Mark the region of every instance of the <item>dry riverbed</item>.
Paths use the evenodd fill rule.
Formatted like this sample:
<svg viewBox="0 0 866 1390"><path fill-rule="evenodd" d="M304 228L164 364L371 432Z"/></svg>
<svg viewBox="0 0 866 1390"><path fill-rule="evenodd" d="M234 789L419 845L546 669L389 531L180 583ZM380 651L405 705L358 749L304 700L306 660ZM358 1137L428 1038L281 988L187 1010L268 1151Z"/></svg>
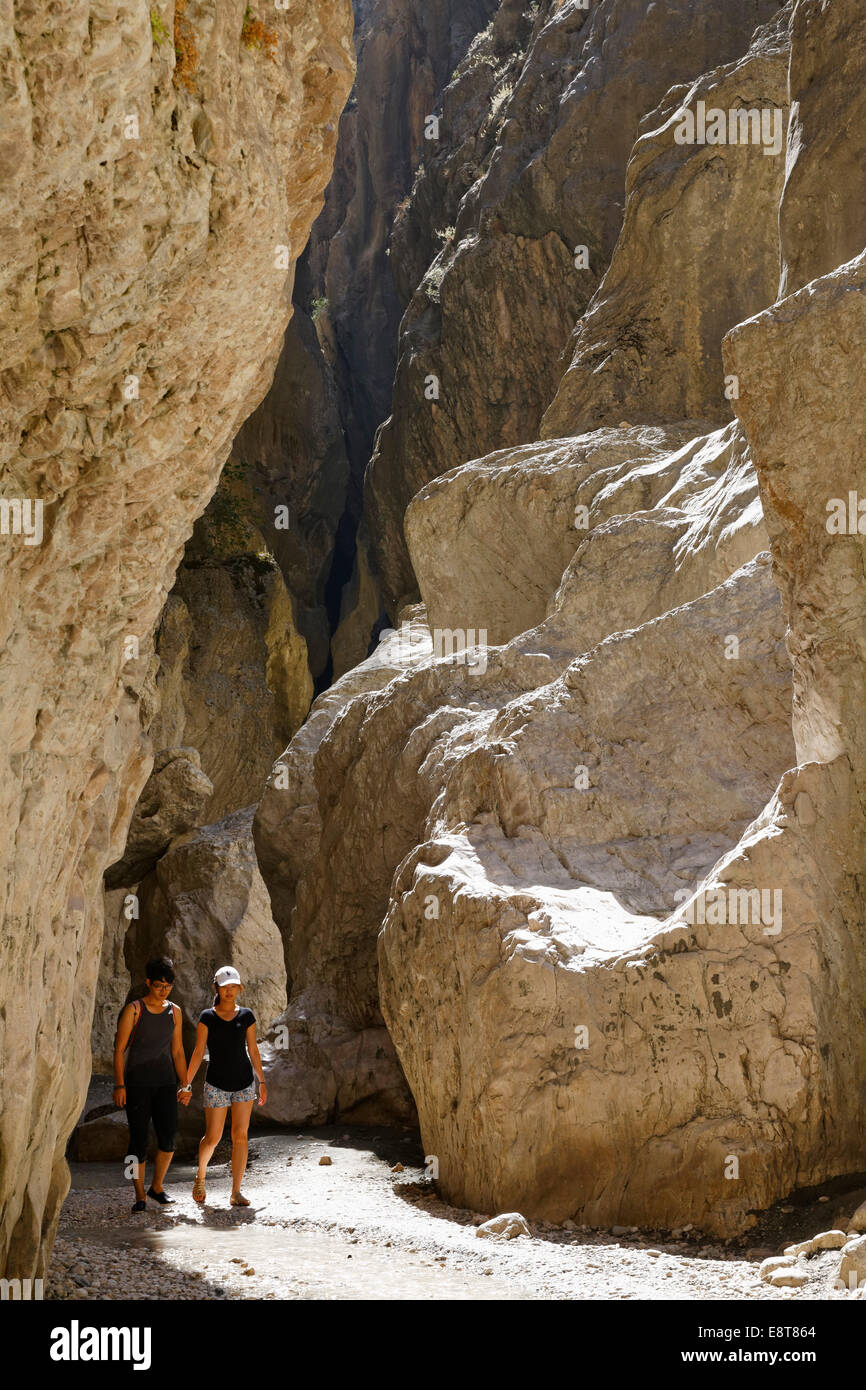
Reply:
<svg viewBox="0 0 866 1390"><path fill-rule="evenodd" d="M299 1132L254 1132L245 1191L252 1204L248 1210L229 1207L230 1173L227 1161L210 1165L206 1205L200 1209L191 1198L193 1167L177 1162L166 1185L176 1204L164 1210L149 1202L147 1214L131 1214L131 1189L116 1164L72 1164L73 1185L63 1211L45 1296L52 1299L467 1299L505 1300L590 1299L844 1299L850 1296L832 1288L840 1258L837 1251L811 1257L808 1284L796 1289L772 1289L757 1276L761 1260L793 1241L843 1223L863 1198L863 1190L818 1196L770 1214L745 1245L711 1243L684 1233L593 1232L530 1222L532 1236L497 1242L477 1237L475 1226L488 1216L447 1206L426 1178L416 1137L384 1130L340 1127Z"/></svg>

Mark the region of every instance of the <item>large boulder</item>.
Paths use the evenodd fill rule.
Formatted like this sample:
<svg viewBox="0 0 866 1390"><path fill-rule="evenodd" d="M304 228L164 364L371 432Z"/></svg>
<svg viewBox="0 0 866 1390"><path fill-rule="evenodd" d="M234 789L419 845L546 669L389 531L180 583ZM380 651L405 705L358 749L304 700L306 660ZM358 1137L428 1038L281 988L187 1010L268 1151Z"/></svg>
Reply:
<svg viewBox="0 0 866 1390"><path fill-rule="evenodd" d="M306 717L313 694L306 643L298 631L293 602L280 571L254 529L234 543L210 518L197 526L198 535L190 542L156 638L160 667L155 680L159 709L147 732L158 751L180 743L193 745L200 754L202 768L213 784L213 796L205 816L199 816L192 824L218 819L256 800L273 760Z"/></svg>
<svg viewBox="0 0 866 1390"><path fill-rule="evenodd" d="M252 837L253 807L177 838L139 889L140 916L131 923L126 939L126 958L134 989L142 984L147 958L166 953L174 963L176 979L172 999L182 1007L186 1046L192 1046L198 1017L213 1001L212 979L218 966L230 964L238 969L245 987L243 1002L254 1010L262 1036L286 1005L286 979L281 938L271 915L269 898L257 864Z"/></svg>
<svg viewBox="0 0 866 1390"><path fill-rule="evenodd" d="M154 759L153 770L141 794L131 821L123 857L106 872L105 880L107 889L136 884L150 871L175 837L190 830L204 819L204 812L213 797L213 784L202 771L199 751L193 747L177 747L162 750Z"/></svg>
<svg viewBox="0 0 866 1390"><path fill-rule="evenodd" d="M778 1103L790 1078L779 1066L776 1030L761 1023L767 1011L803 1013L810 986L811 954L790 975L773 965L774 939L752 915L745 926L691 925L682 912L718 882L712 866L733 849L792 758L789 673L781 611L765 556L749 564L719 588L630 632L616 633L577 661L552 685L506 705L449 774L418 848L399 868L379 944L380 1002L418 1106L425 1151L438 1156L440 1182L451 1201L480 1210L517 1208L536 1219L672 1226L688 1220L723 1233L734 1231L767 1177L764 1163L751 1166L739 1183L726 1182L725 1159L762 1134L766 1105ZM735 1096L730 1109L713 1107L711 1078L718 1073L719 1094ZM738 654L731 659L730 635L737 634Z"/></svg>
<svg viewBox="0 0 866 1390"><path fill-rule="evenodd" d="M589 646L619 627L629 627L690 599L721 582L766 545L755 476L742 433L733 425L704 437L700 422L685 421L662 427L625 427L503 451L470 463L426 485L406 510L406 536L432 629L484 633L489 645L505 642L543 622L546 642L558 631L567 650L578 639Z"/></svg>
<svg viewBox="0 0 866 1390"><path fill-rule="evenodd" d="M379 872L378 859L356 883L348 873L334 872L329 790L340 796L342 779L327 766L327 752L333 740L347 736L356 753L365 746L364 717L378 694L430 659L432 644L421 607L402 612L399 631L387 630L370 658L343 677L314 703L312 714L275 765L255 818L254 833L259 860L285 946L290 1001L261 1048L269 1089L269 1114L285 1123L323 1122L338 1116L364 1122L406 1121L414 1117L414 1109L379 1010L365 898ZM365 796L347 815L354 821L357 848L364 849L368 805ZM330 912L333 893L342 899L336 913Z"/></svg>
<svg viewBox="0 0 866 1390"><path fill-rule="evenodd" d="M838 1281L845 1290L859 1290L866 1287L866 1236L850 1241L844 1248L842 1259L839 1270Z"/></svg>
<svg viewBox="0 0 866 1390"><path fill-rule="evenodd" d="M360 1066L366 1029L380 1025L375 940L393 894L402 893L403 857L420 855L433 833L431 813L464 762L471 769L498 711L515 700L516 718L526 709L521 697L556 680L578 653L608 634L590 635L587 614L577 615L571 589L564 585L550 601L550 616L503 648L436 654L429 632L413 643L414 623L382 641L380 655L351 673L314 706L314 715L284 755L285 778L272 778L255 820L256 845L277 918L287 942L291 997L280 1048L273 1046L273 1076L285 1075L286 1119L298 1123L332 1114L338 1090L344 1099L365 1094L370 1075ZM644 506L647 520L679 520L677 555L666 554L680 603L725 579L766 542L746 460L734 429L684 448L686 429L607 432L544 450L549 471L538 484L552 496L580 497L600 523L587 536L603 546L606 516ZM517 536L525 515L524 461L496 457L468 467L469 486L454 480L468 535L481 536L492 505L506 535ZM781 648L780 610L764 566L764 620L749 614L748 601L734 604L722 637L738 631L745 645L747 623L769 620L778 628L769 648L743 649L743 661L757 661L753 676L760 709L784 707L788 664ZM768 742L772 768L739 805L739 821L682 861L704 869L735 842L743 825L759 810L792 752L788 721ZM643 623L658 617L670 597L663 582L648 584L640 546L619 565L613 618L640 613ZM430 565L439 622L448 630L458 629L469 610L483 612L489 575L467 572L463 586L436 589L444 568L437 552ZM381 1090L384 1066L390 1067L390 1093L403 1082L388 1042L375 1077ZM715 671L732 671L721 638L712 656ZM499 480L502 494L494 505L489 480ZM735 753L748 764L755 750L744 745ZM561 780L572 782L574 766L560 771ZM591 623L604 623L604 609L598 606ZM557 463L566 477L562 484L554 476ZM739 774L731 767L726 775L735 784Z"/></svg>

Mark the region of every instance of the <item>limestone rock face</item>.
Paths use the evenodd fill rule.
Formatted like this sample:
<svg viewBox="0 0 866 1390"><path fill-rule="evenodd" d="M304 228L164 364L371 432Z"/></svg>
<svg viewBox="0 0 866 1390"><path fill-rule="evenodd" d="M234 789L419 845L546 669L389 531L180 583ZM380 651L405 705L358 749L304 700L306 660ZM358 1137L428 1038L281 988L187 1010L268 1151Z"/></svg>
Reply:
<svg viewBox="0 0 866 1390"><path fill-rule="evenodd" d="M432 645L421 608L403 613L400 632L384 634L374 655L341 679L315 702L309 719L276 764L256 816L254 831L259 861L285 945L290 1004L261 1050L269 1087L269 1115L286 1123L322 1122L335 1115L369 1122L411 1119L414 1110L379 1011L365 897L371 875L378 876L378 864L371 865L363 883L353 884L348 874L335 877L327 866L335 833L322 795L330 784L339 791L339 780L327 761L331 742L351 729L350 741L354 747L368 706L378 693L416 664L429 659ZM358 807L357 849L365 849L365 807ZM345 895L338 917L330 917L331 894Z"/></svg>
<svg viewBox="0 0 866 1390"><path fill-rule="evenodd" d="M792 21L792 53L790 74L791 128L788 145L786 185L779 215L783 265L781 294L790 293L857 256L864 247L862 209L866 196L866 90L862 81L866 63L866 14L856 0L837 0L830 6L815 0L799 0Z"/></svg>
<svg viewBox="0 0 866 1390"><path fill-rule="evenodd" d="M860 716L866 696L866 589L863 577L864 511L856 494L864 414L863 393L858 388L860 350L866 350L866 257L864 253L735 329L727 341L727 361L742 369L744 388L737 408L751 444L774 559L774 572L789 622L788 644L794 667L793 728L799 762L826 765L843 756L858 783L866 771L866 731ZM830 359L835 364L831 376L819 369ZM820 478L815 477L815 458L821 461Z"/></svg>
<svg viewBox="0 0 866 1390"><path fill-rule="evenodd" d="M779 1197L862 1167L864 934L866 598L858 475L866 420L860 381L866 349L866 255L840 191L862 141L859 18L855 5L801 4L724 54L717 42L704 75L647 101L629 178L629 204L611 272L596 298L601 354L572 375L583 404L550 425L554 438L507 449L483 407L477 412L485 446L450 455L453 399L419 425L399 393L369 481L392 602L415 574L427 606L433 646L377 691L353 698L317 743L283 811L270 787L255 829L266 881L290 912L293 994L305 1114L332 1114L340 1081L354 1095L359 1081L344 1071L352 1033L358 1056L378 1004L395 1049L391 1086L408 1082L442 1191L461 1206L546 1219L740 1232ZM761 150L662 148L674 114L689 95L735 108L792 103L785 185ZM439 301L403 361L420 375L449 339L448 281L462 253L469 264L492 225L471 224L467 198L440 268ZM684 342L670 293L713 242L714 216L735 244L718 247L718 275L682 291L695 319ZM487 644L451 657L437 654L437 633L486 629ZM288 838L297 806L314 832L305 863L292 861ZM631 355L623 326L646 305L652 330ZM744 243L755 246L756 281L736 277ZM773 303L780 202L784 297ZM718 396L725 375L738 378L731 421ZM625 7L596 6L590 39ZM403 505L417 489L405 522L412 570L399 549ZM829 111L837 97L851 125L844 140ZM835 81L832 53L841 45L846 89ZM472 353L463 344L453 359L466 362L473 400ZM829 225L820 253L813 246L819 214ZM388 474L389 433L401 441ZM783 77L790 32L790 93ZM607 54L620 42L611 21Z"/></svg>
<svg viewBox="0 0 866 1390"><path fill-rule="evenodd" d="M140 916L126 936L126 960L135 989L144 981L144 965L149 957L166 953L175 964L176 982L171 998L182 1007L186 1047L193 1046L198 1015L213 1002L212 979L220 965L231 964L238 969L245 987L243 1002L256 1013L259 1033L263 1035L273 1019L283 1012L286 1002L285 969L281 939L271 915L269 898L259 871L252 838L253 808L249 808L177 838L140 888Z"/></svg>
<svg viewBox="0 0 866 1390"><path fill-rule="evenodd" d="M545 641L560 631L565 650L573 650L576 632L590 646L616 628L633 626L720 583L767 544L754 474L742 436L734 426L702 437L700 421L673 425L602 430L581 436L499 452L436 479L418 494L406 511L406 534L413 565L419 577L431 628L485 631L490 645L508 641L545 619Z"/></svg>
<svg viewBox="0 0 866 1390"><path fill-rule="evenodd" d="M720 774L726 795L749 784L741 772L725 777L720 759L742 745L744 730L704 734L726 708L721 681L711 679L699 730L690 726L709 651L688 615L712 614L729 635L744 636L759 614L755 567L661 619L613 636L576 662L552 690L506 707L489 730L490 748L452 769L444 795L418 849L398 871L379 947L382 1008L419 1107L425 1150L436 1155L448 1195L471 1206L518 1206L534 1215L570 1212L584 1221L673 1225L687 1219L720 1235L743 1229L753 1212L791 1190L858 1168L858 1118L866 1085L860 1018L863 992L863 772L864 588L858 506L850 506L864 421L856 384L864 351L866 256L859 256L734 330L726 344L725 365L742 379L737 408L757 474L794 665L793 748L781 735L788 718L781 654L749 685L757 729L776 728L780 740L765 765L764 788L786 761L798 761L738 840L734 818L722 826L710 784ZM691 791L704 787L702 806L690 811L682 788L671 798L654 781L676 774L677 753L656 747L616 810L608 799L625 786L611 748L572 755L589 793L583 814L560 810L569 757L556 753L556 718L586 745L585 725L558 688L581 691L580 709L614 718L609 728L630 749L664 733L688 734ZM631 919L604 942L605 909L596 904L580 926L580 890L552 902L538 889L564 869L614 898ZM690 669L677 680L692 714L665 715L665 684L678 665L671 649L661 661L649 655L658 642L684 631ZM596 810L611 827L624 811L630 882L612 882L618 852L593 860ZM687 861L680 867L655 826L635 821L645 801L660 816L684 814L692 827ZM668 873L701 880L659 928L652 925ZM606 650L626 655L614 698L586 687ZM630 669L654 706L639 731L621 712ZM533 752L523 752L535 712L547 727ZM577 853L550 837L551 827L578 837ZM695 831L709 815L716 827L709 837ZM537 847L534 861L521 857L523 839ZM536 1015L534 970L545 1007ZM737 720L745 712L729 684Z"/></svg>
<svg viewBox="0 0 866 1390"><path fill-rule="evenodd" d="M253 542L229 547L199 538L189 545L156 637L160 668L156 680L159 709L147 731L156 750L182 743L198 748L203 769L214 785L213 798L206 815L193 823L217 819L257 800L273 759L306 717L313 692L305 641L297 630L294 605L279 567L263 548L257 552Z"/></svg>
<svg viewBox="0 0 866 1390"><path fill-rule="evenodd" d="M204 819L204 811L213 796L213 785L201 770L199 753L195 748L175 748L162 751L155 759L152 772L137 804L131 823L123 858L106 873L106 884L109 889L136 883L154 867L157 859L167 848L174 837L190 830Z"/></svg>
<svg viewBox="0 0 866 1390"><path fill-rule="evenodd" d="M142 725L156 748L154 771L135 809L122 859L107 872L106 921L98 986L98 1001L91 1041L95 1054L103 1058L112 1045L118 994L123 1001L131 982L124 963L124 941L130 922L123 904L176 836L226 815L257 798L274 758L302 721L313 693L305 643L295 628L293 603L277 566L264 550L264 539L251 527L230 526L221 506L197 526L157 631L154 680L148 680L140 702ZM120 909L108 902L114 889L120 890ZM199 746L177 748L187 738ZM204 758L213 781L200 768Z"/></svg>
<svg viewBox="0 0 866 1390"><path fill-rule="evenodd" d="M89 1033L102 927L99 897L102 871L121 856L131 811L150 770L137 710L155 626L194 520L208 502L238 426L268 388L289 312L291 266L306 241L333 159L337 117L352 78L350 15L347 0L322 0L270 15L276 61L242 43L243 0L186 13L182 66L175 68L171 6L155 12L170 33L163 40L143 0L127 0L106 16L75 2L47 25L42 6L18 7L3 87L0 156L5 255L0 293L0 470L3 496L41 504L42 540L4 531L0 544L0 699L7 770L0 799L4 926L0 972L4 994L0 1034L3 1161L0 1177L0 1266L9 1276L41 1274L68 1179L63 1150L86 1089Z"/></svg>
<svg viewBox="0 0 866 1390"><path fill-rule="evenodd" d="M788 120L787 93L789 4L771 24L759 29L747 54L684 87L674 87L657 109L644 117L627 169L625 221L609 271L575 331L573 359L543 420L541 434L550 438L620 422L705 418L720 422L733 418L722 369L720 343L729 328L774 299L778 282L779 248L777 213L785 175L785 136ZM699 106L724 113L725 143L697 143ZM683 123L683 111L693 117L694 143L677 143L692 133Z"/></svg>
<svg viewBox="0 0 866 1390"><path fill-rule="evenodd" d="M364 1080L346 1048L335 1063L330 1034L365 1036L358 1019L378 1018L375 941L390 896L405 891L390 881L404 854L409 865L431 836L431 812L464 761L469 779L478 775L474 759L496 711L520 695L556 679L581 648L583 632L555 610L553 615L484 661L432 658L430 638L412 645L413 628L381 645L405 674L384 684L369 662L343 679L327 699L373 676L381 693L354 697L335 720L321 698L318 728L310 720L284 755L286 790L270 783L256 819L256 842L277 919L287 936L291 999L286 1021L292 1039L281 1055L274 1051L272 1081L303 1101L303 1109L286 1111L283 1117L297 1123L331 1114L339 1076L347 1096ZM742 459L728 446L682 449L683 431L606 431L547 452L552 494L580 496L616 511L617 489L623 506L660 501L669 493L690 507L688 541L693 547L691 582L698 595L713 583L724 559L707 540L724 516L733 534L735 518L754 508L754 479L744 486ZM758 811L790 758L788 661L781 647L781 613L765 567L761 621L777 628L769 649L759 642L751 657L761 671L758 686L778 684L777 741L766 735L771 770L739 806L739 819L723 833L714 826L702 851L686 852L685 861L706 867L735 842L743 825ZM511 485L507 462L496 456L467 470L489 466L491 478L505 479L495 518L515 537L525 513L525 489ZM661 591L635 567L618 575L622 602L641 612L650 620ZM724 636L743 629L749 604L737 602L723 619L715 643L714 680L734 669L724 656ZM470 519L473 505L489 523L490 487L463 493L471 535L486 529ZM442 623L454 629L464 620L464 595L455 594L453 611L439 598ZM753 523L739 543L740 554L751 538L753 555L766 540L761 527ZM467 589L481 611L487 589ZM400 1072L389 1054L392 1089L400 1083ZM326 1064L310 1045L315 1040L331 1054ZM738 546L732 541L726 553L733 572ZM567 480L558 490L554 476L557 461ZM772 679L764 669L768 650L774 650ZM582 494L574 483L582 470L588 481ZM738 736L714 727L721 743ZM539 811L535 805L525 813L530 824ZM557 754L537 755L556 766ZM670 659L666 652L657 665L663 671Z"/></svg>
<svg viewBox="0 0 866 1390"><path fill-rule="evenodd" d="M365 508L387 606L391 615L417 589L402 533L403 514L413 495L433 477L494 449L535 440L543 413L556 393L568 338L605 272L620 228L626 166L641 120L672 86L742 56L756 26L776 14L776 0L735 0L722 6L710 0L681 0L649 8L643 0L601 0L588 9L550 2L541 6L521 62L494 89L498 128L494 150L472 152L481 168L457 211L453 231L412 300L403 321L391 419L381 429L365 480ZM430 376L438 380L438 398L431 397ZM587 265L574 251L586 247ZM477 58L471 49L463 68Z"/></svg>
<svg viewBox="0 0 866 1390"><path fill-rule="evenodd" d="M369 537L362 519L357 536L354 563L348 584L344 587L341 598L340 618L331 642L333 676L335 681L367 659L372 654L385 623L379 621L382 605L378 583L371 564Z"/></svg>
<svg viewBox="0 0 866 1390"><path fill-rule="evenodd" d="M396 331L404 307L389 267L390 230L397 205L411 187L413 175L432 143L424 138L428 116L437 111L441 92L477 33L496 12L499 0L441 0L433 6L426 0L362 0L357 6L358 75L352 99L341 121L339 161L320 233L311 249L311 261L322 265L327 318L341 365L339 383L348 408L345 414L352 467L367 461L373 431L388 412L394 376Z"/></svg>
<svg viewBox="0 0 866 1390"><path fill-rule="evenodd" d="M400 867L379 944L380 994L384 1014L418 1105L425 1147L439 1158L440 1181L459 1203L483 1210L515 1206L541 1219L671 1225L673 1211L724 1230L732 1197L721 1158L742 1135L735 1122L710 1146L706 1115L692 1122L695 1098L724 1051L727 1088L741 1077L734 1114L747 1113L748 1093L734 1048L713 1041L713 1026L726 1035L731 1004L761 1013L750 980L772 1000L778 993L775 971L750 967L749 948L767 949L762 927L664 926L664 920L732 850L791 759L790 689L780 610L768 563L749 564L720 588L630 632L614 634L577 661L551 686L505 705L474 749L453 766L417 849ZM758 1030L749 1047L756 1065L760 1042L769 1063L779 1044ZM739 659L726 660L726 637L739 633ZM736 972L727 956L739 942L744 964ZM704 1154L701 1183L693 1183L698 1154ZM752 1104L760 1117L765 1101L759 1093Z"/></svg>
<svg viewBox="0 0 866 1390"><path fill-rule="evenodd" d="M390 411L399 322L416 281L405 287L406 271L397 279L391 254L392 224L420 166L429 159L433 144L424 138L427 117L439 109L441 92L474 36L498 9L496 0L357 0L354 6L358 80L340 121L335 166L323 208L300 262L294 290L294 312L270 391L235 439L230 466L248 483L253 515L293 598L296 626L306 645L310 673L318 690L366 657L382 603L362 545L355 547L361 509L363 472L371 453L376 428ZM443 201L432 220L440 227L452 220ZM341 618L347 623L332 652L332 637ZM425 252L417 280L433 257ZM247 800L259 797L262 775Z"/></svg>
<svg viewBox="0 0 866 1390"><path fill-rule="evenodd" d="M151 870L176 836L186 833L207 819L206 808L213 804L214 786L201 769L199 750L191 747L174 747L156 753L153 769L134 810L122 858L108 869L105 876L104 925L91 1042L95 1070L111 1070L114 1038L120 1009L127 1000L130 981L125 959L125 938L138 906L138 884Z"/></svg>
<svg viewBox="0 0 866 1390"><path fill-rule="evenodd" d="M104 924L90 1041L93 1073L112 1073L114 1044L119 1015L128 999L130 982L124 951L124 944L136 906L137 883L104 892Z"/></svg>
<svg viewBox="0 0 866 1390"><path fill-rule="evenodd" d="M231 466L245 481L249 491L251 515L294 603L294 621L306 647L304 655L311 679L320 678L328 665L330 634L325 591L334 561L334 549L350 483L349 463L340 416L340 401L333 365L324 354L316 325L299 299L305 286L297 286L294 310L270 392L233 441ZM247 801L258 798L264 778L260 776ZM255 670L256 663L247 663L247 670Z"/></svg>

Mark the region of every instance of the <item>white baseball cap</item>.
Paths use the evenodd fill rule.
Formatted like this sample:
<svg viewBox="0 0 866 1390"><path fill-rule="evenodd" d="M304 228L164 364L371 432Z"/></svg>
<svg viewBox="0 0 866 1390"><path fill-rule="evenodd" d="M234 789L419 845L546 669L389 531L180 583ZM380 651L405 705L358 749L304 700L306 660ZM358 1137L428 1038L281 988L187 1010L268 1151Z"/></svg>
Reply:
<svg viewBox="0 0 866 1390"><path fill-rule="evenodd" d="M224 966L217 970L214 978L215 982L218 986L224 986L230 984L241 984L241 979L237 970L231 966Z"/></svg>

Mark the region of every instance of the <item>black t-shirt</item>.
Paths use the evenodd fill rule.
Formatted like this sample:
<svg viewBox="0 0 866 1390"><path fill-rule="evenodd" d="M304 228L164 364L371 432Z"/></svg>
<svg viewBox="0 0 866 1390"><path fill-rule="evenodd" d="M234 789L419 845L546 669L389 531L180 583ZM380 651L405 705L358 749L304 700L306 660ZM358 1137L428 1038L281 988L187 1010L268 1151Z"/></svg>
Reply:
<svg viewBox="0 0 866 1390"><path fill-rule="evenodd" d="M209 1060L205 1081L220 1090L235 1091L246 1089L254 1079L253 1068L246 1049L246 1031L256 1021L253 1013L249 1008L241 1007L231 1020L226 1021L217 1014L213 1007L202 1012L199 1022L208 1028L207 1044Z"/></svg>

